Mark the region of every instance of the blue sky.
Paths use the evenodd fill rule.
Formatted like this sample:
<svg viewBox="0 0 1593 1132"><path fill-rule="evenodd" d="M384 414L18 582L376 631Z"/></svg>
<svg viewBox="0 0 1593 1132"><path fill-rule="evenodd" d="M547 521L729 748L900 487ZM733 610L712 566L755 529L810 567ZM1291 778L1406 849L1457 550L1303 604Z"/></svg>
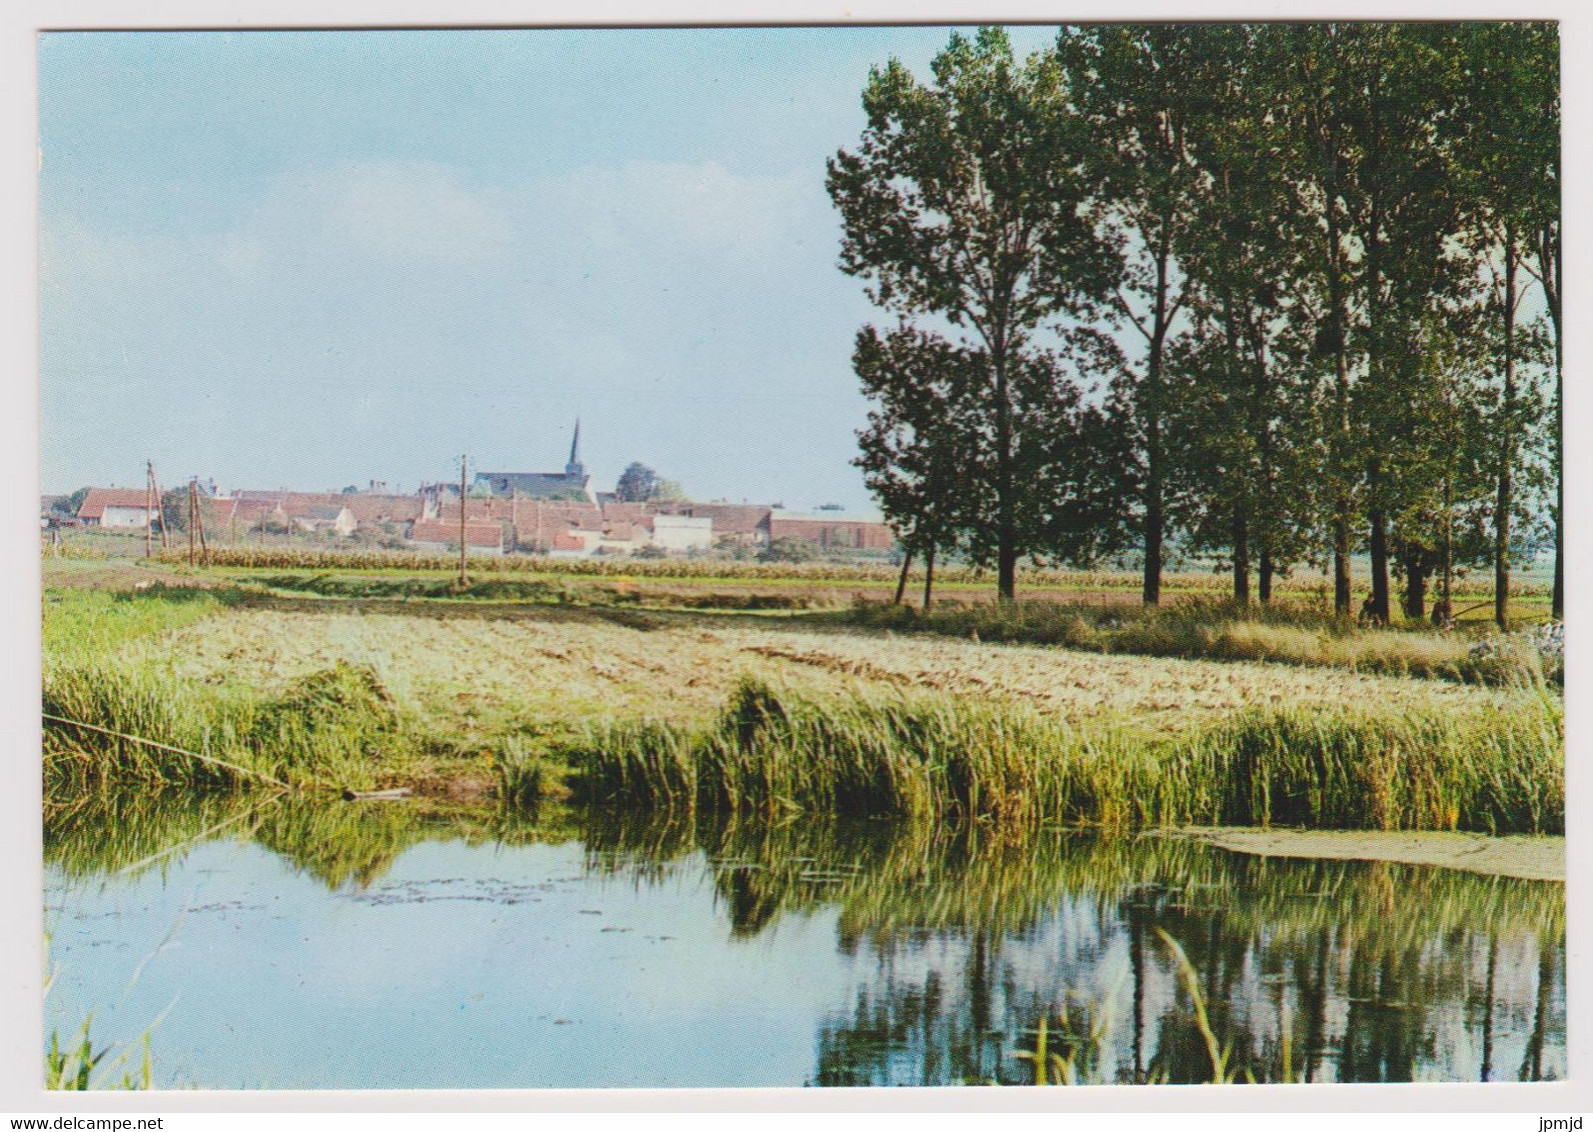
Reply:
<svg viewBox="0 0 1593 1132"><path fill-rule="evenodd" d="M42 488L64 492L88 483L140 484L146 457L168 483L199 473L228 487L339 487L378 478L406 487L455 475L460 452L483 470L561 467L577 414L588 468L605 488L630 460L643 460L699 497L866 508L869 498L850 460L867 411L848 362L855 329L877 315L836 264L840 228L823 188L824 158L857 141L864 122L858 98L869 68L895 54L921 73L947 39L947 28L50 34L40 37ZM1049 42L1050 29L1017 30L1021 52Z"/></svg>

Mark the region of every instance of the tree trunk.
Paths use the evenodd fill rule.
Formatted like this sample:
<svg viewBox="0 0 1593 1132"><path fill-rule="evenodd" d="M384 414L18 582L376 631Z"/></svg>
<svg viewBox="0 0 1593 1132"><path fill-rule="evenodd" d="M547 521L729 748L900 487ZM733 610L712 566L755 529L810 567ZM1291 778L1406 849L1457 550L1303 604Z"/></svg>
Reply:
<svg viewBox="0 0 1593 1132"><path fill-rule="evenodd" d="M997 544L998 600L1004 603L1014 601L1017 558L1014 487L1012 482L1011 423L1011 408L1009 398L1008 361L1004 343L999 338L991 347L991 363L994 369L996 396L996 444ZM932 563L933 548L927 560Z"/></svg>
<svg viewBox="0 0 1593 1132"><path fill-rule="evenodd" d="M1415 553L1403 555L1403 566L1406 578L1406 585L1403 607L1404 616L1410 621L1420 621L1425 617L1426 607L1426 580L1429 568L1422 555Z"/></svg>
<svg viewBox="0 0 1593 1132"><path fill-rule="evenodd" d="M1390 597L1387 538L1387 517L1381 502L1382 478L1380 461L1374 459L1368 463L1368 489L1372 500L1369 512L1370 527L1369 547L1371 563L1371 591L1367 612L1375 622L1386 625L1390 620Z"/></svg>
<svg viewBox="0 0 1593 1132"><path fill-rule="evenodd" d="M1169 308L1169 280L1171 256L1171 204L1163 212L1156 262L1157 277L1141 410L1144 416L1146 443L1146 491L1142 598L1145 605L1159 605L1165 531L1164 494L1164 459L1161 434L1162 414L1162 376L1164 343L1171 319Z"/></svg>
<svg viewBox="0 0 1593 1132"><path fill-rule="evenodd" d="M1501 630L1509 630L1508 603L1510 576L1509 546L1514 450L1515 381L1514 333L1516 298L1516 253L1513 230L1507 225L1505 231L1505 284L1502 304L1503 332L1503 382L1499 436L1500 446L1495 515L1494 562L1495 567L1494 608L1496 623Z"/></svg>
<svg viewBox="0 0 1593 1132"><path fill-rule="evenodd" d="M911 547L904 547L904 559L892 603L898 606L902 604L913 557L913 551Z"/></svg>
<svg viewBox="0 0 1593 1132"><path fill-rule="evenodd" d="M1233 557L1232 561L1233 599L1236 606L1242 609L1250 604L1250 570L1247 521L1242 504L1236 504L1232 524Z"/></svg>
<svg viewBox="0 0 1593 1132"><path fill-rule="evenodd" d="M1444 503L1443 536L1440 551L1440 598L1433 612L1434 623L1442 628L1447 627L1453 619L1454 611L1452 601L1453 561L1453 472L1446 468L1444 483Z"/></svg>
<svg viewBox="0 0 1593 1132"><path fill-rule="evenodd" d="M932 542L926 549L925 558L925 566L926 570L924 582L922 608L923 612L927 613L931 608L935 555L936 548Z"/></svg>
<svg viewBox="0 0 1593 1132"><path fill-rule="evenodd" d="M1561 320L1560 241L1553 227L1546 225L1539 230L1538 258L1546 303L1554 336L1554 355L1555 377L1553 410L1552 469L1555 485L1554 530L1554 571L1551 611L1553 619L1562 620L1564 616L1563 543L1563 408L1562 395L1563 353Z"/></svg>
<svg viewBox="0 0 1593 1132"><path fill-rule="evenodd" d="M1387 537L1387 513L1381 459L1376 455L1370 455L1366 466L1368 506L1371 585L1369 612L1375 622L1385 625L1391 620L1391 610ZM1374 199L1366 227L1361 235L1365 256L1365 293L1367 301L1367 380L1373 391L1379 391L1386 380L1383 364L1381 306L1380 238L1382 210ZM1374 422L1385 417L1375 406L1368 414L1368 433Z"/></svg>
<svg viewBox="0 0 1593 1132"><path fill-rule="evenodd" d="M1348 502L1342 497L1337 505L1333 525L1334 610L1341 615L1348 615L1351 610L1350 561L1351 544Z"/></svg>
<svg viewBox="0 0 1593 1132"><path fill-rule="evenodd" d="M1251 325L1250 333L1253 374L1251 405L1251 424L1255 435L1258 454L1262 529L1256 541L1260 544L1259 559L1259 600L1264 606L1271 600L1273 562L1268 544L1270 533L1276 530L1279 517L1275 512L1280 502L1275 495L1275 470L1273 466L1273 428L1267 394L1267 356L1265 332L1261 325L1265 315L1258 315ZM1269 507L1275 513L1267 514Z"/></svg>
<svg viewBox="0 0 1593 1132"><path fill-rule="evenodd" d="M1350 428L1349 385L1346 304L1341 263L1343 255L1337 206L1336 166L1329 137L1324 134L1320 143L1325 172L1326 266L1329 299L1329 346L1333 354L1336 421L1336 444L1331 445L1329 477L1334 484L1333 552L1334 604L1336 613L1342 616L1350 615L1352 604L1350 579L1351 529L1351 502L1346 479Z"/></svg>

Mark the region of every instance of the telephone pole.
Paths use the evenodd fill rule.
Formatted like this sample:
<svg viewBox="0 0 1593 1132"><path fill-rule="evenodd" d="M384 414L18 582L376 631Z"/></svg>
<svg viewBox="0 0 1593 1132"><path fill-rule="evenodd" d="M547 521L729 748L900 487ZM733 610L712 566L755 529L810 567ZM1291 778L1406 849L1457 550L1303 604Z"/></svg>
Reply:
<svg viewBox="0 0 1593 1132"><path fill-rule="evenodd" d="M155 498L155 484L152 461L146 461L146 514L144 558L152 557L152 536L154 520Z"/></svg>
<svg viewBox="0 0 1593 1132"><path fill-rule="evenodd" d="M466 526L466 495L467 455L461 455L460 499L460 552L459 585L461 591L468 586Z"/></svg>
<svg viewBox="0 0 1593 1132"><path fill-rule="evenodd" d="M196 482L191 479L188 488L188 562L191 567L195 565L196 559L196 547L195 542L197 519Z"/></svg>

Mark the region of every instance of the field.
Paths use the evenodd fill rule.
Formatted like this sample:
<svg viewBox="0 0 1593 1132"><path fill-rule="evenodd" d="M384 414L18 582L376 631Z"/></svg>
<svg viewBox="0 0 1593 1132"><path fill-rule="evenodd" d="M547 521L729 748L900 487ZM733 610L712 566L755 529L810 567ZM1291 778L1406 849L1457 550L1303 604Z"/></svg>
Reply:
<svg viewBox="0 0 1593 1132"><path fill-rule="evenodd" d="M1435 774L1436 793L1393 801L1375 814L1349 795L1316 788L1303 819L1321 824L1542 831L1561 822L1559 695L1528 664L1489 684L1465 678L1411 678L1409 658L1468 649L1469 636L1241 622L1242 640L1315 642L1303 657L1267 654L1274 663L1161 655L1109 618L1116 637L1081 648L987 640L955 618L977 615L988 639L995 607L947 605L953 624L893 627L868 606L814 609L778 599L778 584L716 609L681 608L680 591L616 580L490 577L462 594L428 575L220 572L185 578L166 567L66 562L48 572L45 612L46 714L52 716L50 780L61 785L126 777L198 782L247 778L356 789L403 784L436 791L521 796L579 790L654 805L665 795L695 805L831 807L850 789L853 808L1026 812L1035 806L998 800L1030 763L1071 767L1067 775L1032 780L1052 811L1082 821L1170 821L1199 815L1270 822L1273 802L1235 801L1219 788L1236 750L1252 750L1251 784L1332 771L1368 790L1403 795L1402 779ZM1144 636L1165 617L1222 630L1200 639L1239 640L1215 607L1195 606L1125 623ZM765 696L791 729L747 738L745 705ZM788 774L810 757L836 772ZM1162 797L1171 781L1184 781L1189 798ZM661 793L652 778L691 786ZM1375 762L1377 783L1354 777Z"/></svg>

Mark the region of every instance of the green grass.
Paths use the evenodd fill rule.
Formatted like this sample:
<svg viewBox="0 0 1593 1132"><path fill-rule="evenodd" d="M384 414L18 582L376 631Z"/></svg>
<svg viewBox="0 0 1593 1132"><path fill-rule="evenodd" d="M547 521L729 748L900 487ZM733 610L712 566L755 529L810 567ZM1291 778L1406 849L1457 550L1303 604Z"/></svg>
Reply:
<svg viewBox="0 0 1593 1132"><path fill-rule="evenodd" d="M774 593L716 592L692 587L687 590L640 589L630 584L606 584L590 578L526 577L478 577L461 587L454 578L419 575L323 571L319 573L253 574L246 581L274 591L343 599L364 599L503 602L542 604L587 604L723 610L790 610L811 608L818 602L811 596Z"/></svg>
<svg viewBox="0 0 1593 1132"><path fill-rule="evenodd" d="M749 680L742 683L715 724L695 730L656 722L623 722L596 729L571 751L575 789L585 797L645 805L773 816L807 812L1018 823L1040 821L1108 825L1212 824L1541 833L1563 831L1563 709L1553 695L1522 695L1502 709L1459 714L1408 709L1253 710L1179 736L1145 736L1125 727L1076 727L1008 701L858 690L852 695L819 695Z"/></svg>
<svg viewBox="0 0 1593 1132"><path fill-rule="evenodd" d="M1053 645L1105 653L1202 659L1279 662L1399 676L1435 677L1474 683L1505 684L1564 678L1558 665L1544 665L1533 648L1513 638L1502 639L1501 648L1486 656L1471 655L1478 637L1458 632L1440 633L1419 625L1367 630L1349 619L1295 602L1240 608L1231 603L1206 599L1188 599L1161 607L1106 606L1044 601L1015 602L1010 604L943 602L926 613L909 606L859 600L842 618L849 623L876 630L974 638L981 641Z"/></svg>
<svg viewBox="0 0 1593 1132"><path fill-rule="evenodd" d="M166 585L157 580L146 589L122 591L63 589L47 592L44 597L42 631L45 668L73 666L106 655L135 640L181 629L246 600L246 595L231 589L203 589L190 586Z"/></svg>

